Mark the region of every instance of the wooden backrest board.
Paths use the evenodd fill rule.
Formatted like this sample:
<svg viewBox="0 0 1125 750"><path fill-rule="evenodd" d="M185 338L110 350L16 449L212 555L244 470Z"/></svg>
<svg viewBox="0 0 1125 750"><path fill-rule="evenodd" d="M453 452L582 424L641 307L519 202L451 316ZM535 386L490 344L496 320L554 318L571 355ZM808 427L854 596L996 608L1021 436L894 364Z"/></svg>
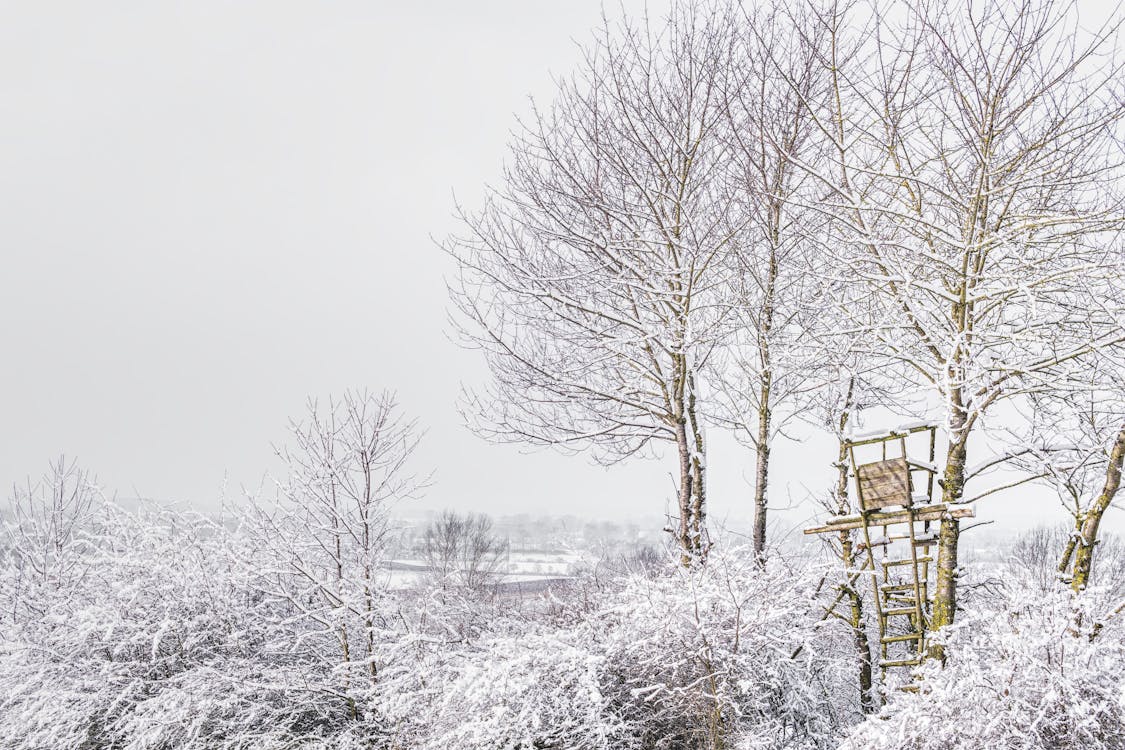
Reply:
<svg viewBox="0 0 1125 750"><path fill-rule="evenodd" d="M910 507L911 503L911 478L908 464L905 458L894 458L866 464L857 467L857 479L862 510L868 510L892 506Z"/></svg>

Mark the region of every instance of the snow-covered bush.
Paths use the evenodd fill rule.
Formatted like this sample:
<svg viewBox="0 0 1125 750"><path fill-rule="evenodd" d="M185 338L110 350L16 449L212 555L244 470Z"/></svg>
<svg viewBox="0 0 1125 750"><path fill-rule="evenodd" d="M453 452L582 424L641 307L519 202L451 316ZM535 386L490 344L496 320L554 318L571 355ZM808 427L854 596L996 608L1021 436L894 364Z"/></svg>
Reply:
<svg viewBox="0 0 1125 750"><path fill-rule="evenodd" d="M370 729L357 722L346 723L341 699L316 687L329 679L297 644L289 612L266 600L251 586L233 551L242 541L226 527L206 518L165 511L126 512L107 502L88 520L75 568L84 574L71 577L65 589L38 590L34 604L39 616L10 621L0 642L0 747L13 750L49 748L245 748L277 746L309 746L319 739L336 748L342 736Z"/></svg>
<svg viewBox="0 0 1125 750"><path fill-rule="evenodd" d="M660 576L641 571L593 591L579 586L571 606L585 610L575 618L548 617L497 623L491 636L458 645L452 652L430 647L414 668L402 663L379 701L409 745L425 748L570 748L607 750L738 747L758 749L830 747L846 725L858 718L849 684L852 652L817 622L814 571L758 570L748 550L715 551L706 566L690 570L669 564Z"/></svg>
<svg viewBox="0 0 1125 750"><path fill-rule="evenodd" d="M75 461L60 456L40 479L13 488L6 507L0 510L0 519L5 520L0 535L0 600L5 604L0 611L0 618L9 618L14 623L33 620L46 614L49 602L66 597L69 589L87 573L85 556L92 548L96 531L95 520L104 503L101 490L89 472L79 467Z"/></svg>
<svg viewBox="0 0 1125 750"><path fill-rule="evenodd" d="M469 596L459 589L391 590L377 571L376 547L339 577L335 566L309 566L300 525L261 527L262 516L224 520L148 507L132 512L101 500L83 505L57 559L66 559L66 573L28 582L30 554L20 550L41 528L11 521L0 555L0 749L66 748L131 750L281 748L432 748L625 750L827 748L858 718L851 676L854 656L843 630L818 620L827 590L816 593L820 570L774 563L760 571L750 551L717 546L707 563L687 570L671 559L603 568L540 597ZM333 606L332 594L361 592ZM348 640L339 638L339 625L347 624Z"/></svg>
<svg viewBox="0 0 1125 750"><path fill-rule="evenodd" d="M841 721L851 717L845 705L851 650L834 648L834 633L819 627L813 589L817 583L812 570L792 570L781 564L759 571L748 548L715 553L704 568L695 570L678 569L657 580L633 578L582 626L591 639L599 640L606 653L609 681L605 689L617 711L630 723L639 748L726 747L732 737L744 748L828 747Z"/></svg>
<svg viewBox="0 0 1125 750"><path fill-rule="evenodd" d="M1125 634L1118 617L1105 618L1109 610L1103 597L1091 590L1077 598L1063 589L1046 593L1028 585L1014 584L997 610L966 611L948 635L949 662L944 669L933 663L926 668L920 693L895 696L881 714L871 717L852 732L840 750L1117 750L1125 746Z"/></svg>
<svg viewBox="0 0 1125 750"><path fill-rule="evenodd" d="M630 747L625 724L616 714L603 692L605 680L605 658L593 644L582 642L575 631L553 631L531 627L532 632L491 637L463 649L439 666L440 656L428 662L430 670L423 679L390 684L383 704L391 710L393 725L405 746L437 750L444 748L572 748L586 750Z"/></svg>

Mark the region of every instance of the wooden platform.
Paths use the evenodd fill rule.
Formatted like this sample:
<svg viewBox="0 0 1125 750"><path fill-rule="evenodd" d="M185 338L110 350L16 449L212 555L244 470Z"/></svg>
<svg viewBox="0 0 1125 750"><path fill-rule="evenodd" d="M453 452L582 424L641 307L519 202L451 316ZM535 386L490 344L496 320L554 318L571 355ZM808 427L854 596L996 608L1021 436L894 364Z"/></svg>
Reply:
<svg viewBox="0 0 1125 750"><path fill-rule="evenodd" d="M975 508L972 504L951 506L942 503L925 505L917 505L913 507L913 521L939 521L947 512L954 518L975 517ZM805 529L803 534L822 534L862 528L864 524L863 516L858 515L836 517L830 521L826 525ZM877 526L885 524L906 523L910 518L911 511L902 510L886 510L869 513L867 517L868 526Z"/></svg>

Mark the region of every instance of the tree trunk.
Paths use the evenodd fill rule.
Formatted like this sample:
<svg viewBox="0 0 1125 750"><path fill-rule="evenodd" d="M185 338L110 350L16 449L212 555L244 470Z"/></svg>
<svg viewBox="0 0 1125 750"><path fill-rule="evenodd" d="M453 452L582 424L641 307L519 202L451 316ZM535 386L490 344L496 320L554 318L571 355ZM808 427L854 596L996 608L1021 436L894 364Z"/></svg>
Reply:
<svg viewBox="0 0 1125 750"><path fill-rule="evenodd" d="M767 501L768 473L770 454L769 436L771 417L769 403L771 382L768 372L763 374L758 414L758 430L756 448L756 466L754 496L754 518L752 540L752 548L758 566L764 566L766 559Z"/></svg>
<svg viewBox="0 0 1125 750"><path fill-rule="evenodd" d="M683 419L676 425L676 438L679 469L678 504L679 520L678 539L681 549L681 562L687 568L696 562L692 520L693 476L690 447L688 441L686 425Z"/></svg>
<svg viewBox="0 0 1125 750"><path fill-rule="evenodd" d="M845 587L844 591L850 599L850 623L853 633L853 642L857 653L861 711L865 714L872 713L875 709L873 693L872 654L863 611L863 600L861 592L853 585ZM835 495L838 516L848 515L851 510L848 475L848 450L843 438L848 426L852 406L855 382L853 377L849 382L848 390L838 424L839 441ZM851 531L841 531L839 535L840 553L845 572L855 568L855 552Z"/></svg>
<svg viewBox="0 0 1125 750"><path fill-rule="evenodd" d="M1085 515L1081 532L1076 541L1075 558L1072 581L1072 590L1079 592L1086 588L1090 580L1095 546L1098 542L1098 533L1101 520L1120 487L1123 461L1125 457L1125 425L1118 434L1110 454L1103 490L1091 508Z"/></svg>
<svg viewBox="0 0 1125 750"><path fill-rule="evenodd" d="M771 243L765 282L763 301L757 332L760 373L756 445L756 464L754 498L754 522L752 539L753 551L757 564L764 567L766 560L768 473L770 454L770 435L772 416L772 357L770 337L773 329L779 267L777 251L780 244L781 204L774 200L769 213L769 219Z"/></svg>
<svg viewBox="0 0 1125 750"><path fill-rule="evenodd" d="M956 613L956 598L959 532L959 519L947 518L942 520L939 531L936 587L930 626L932 630L937 630L953 623ZM943 647L935 644L929 652L932 657L944 660L945 656Z"/></svg>
<svg viewBox="0 0 1125 750"><path fill-rule="evenodd" d="M957 607L958 546L960 530L959 520L948 516L941 521L939 530L936 584L930 629L937 630L952 624L955 619ZM949 506L960 502L964 490L968 432L961 423L953 425L942 486L942 501ZM932 657L944 659L944 648L935 645L930 651Z"/></svg>
<svg viewBox="0 0 1125 750"><path fill-rule="evenodd" d="M1074 552L1083 528L1083 514L1078 510L1075 519L1075 528L1068 539L1059 563L1057 567L1057 571L1060 575L1064 575L1071 567Z"/></svg>
<svg viewBox="0 0 1125 750"><path fill-rule="evenodd" d="M873 684L872 667L872 655L863 610L862 594L852 585L846 585L842 588L850 601L850 614L849 623L853 632L853 639L858 659L858 678L860 693L860 705L863 713L868 714L875 710L872 691ZM846 572L854 568L855 554L850 531L840 531L841 557ZM841 464L845 491L847 470L846 465ZM846 496L842 505L846 509Z"/></svg>
<svg viewBox="0 0 1125 750"><path fill-rule="evenodd" d="M692 491L691 504L693 532L695 536L697 557L701 561L706 557L708 550L706 531L706 495L705 474L706 468L704 434L697 418L694 375L688 375L689 393L687 407L688 423L692 440L691 445Z"/></svg>
<svg viewBox="0 0 1125 750"><path fill-rule="evenodd" d="M870 714L876 709L872 694L873 682L871 649L865 626L861 595L854 587L849 586L847 590L851 602L850 619L856 651L859 658L858 677L860 692L860 704L863 714Z"/></svg>

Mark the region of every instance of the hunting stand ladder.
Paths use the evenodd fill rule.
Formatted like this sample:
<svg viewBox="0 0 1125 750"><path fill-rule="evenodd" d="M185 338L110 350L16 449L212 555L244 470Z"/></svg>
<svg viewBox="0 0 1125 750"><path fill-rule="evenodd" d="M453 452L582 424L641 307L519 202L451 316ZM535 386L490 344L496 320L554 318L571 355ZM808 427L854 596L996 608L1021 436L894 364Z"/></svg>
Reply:
<svg viewBox="0 0 1125 750"><path fill-rule="evenodd" d="M850 571L854 579L864 572L870 575L880 641L880 669L885 685L888 670L898 668L912 669L923 663L927 653L927 637L933 601L932 573L936 568L932 551L938 540L930 525L948 513L958 517L974 515L971 507L950 507L933 501L938 469L935 464L936 424L919 424L843 442L854 479L859 515L834 517L827 525L804 530L806 534L836 533L854 529L862 529L862 546L859 552L865 559L858 571ZM928 438L928 460L919 460L910 456L907 449L908 438ZM917 690L908 680L902 689ZM866 456L862 464L857 454Z"/></svg>

